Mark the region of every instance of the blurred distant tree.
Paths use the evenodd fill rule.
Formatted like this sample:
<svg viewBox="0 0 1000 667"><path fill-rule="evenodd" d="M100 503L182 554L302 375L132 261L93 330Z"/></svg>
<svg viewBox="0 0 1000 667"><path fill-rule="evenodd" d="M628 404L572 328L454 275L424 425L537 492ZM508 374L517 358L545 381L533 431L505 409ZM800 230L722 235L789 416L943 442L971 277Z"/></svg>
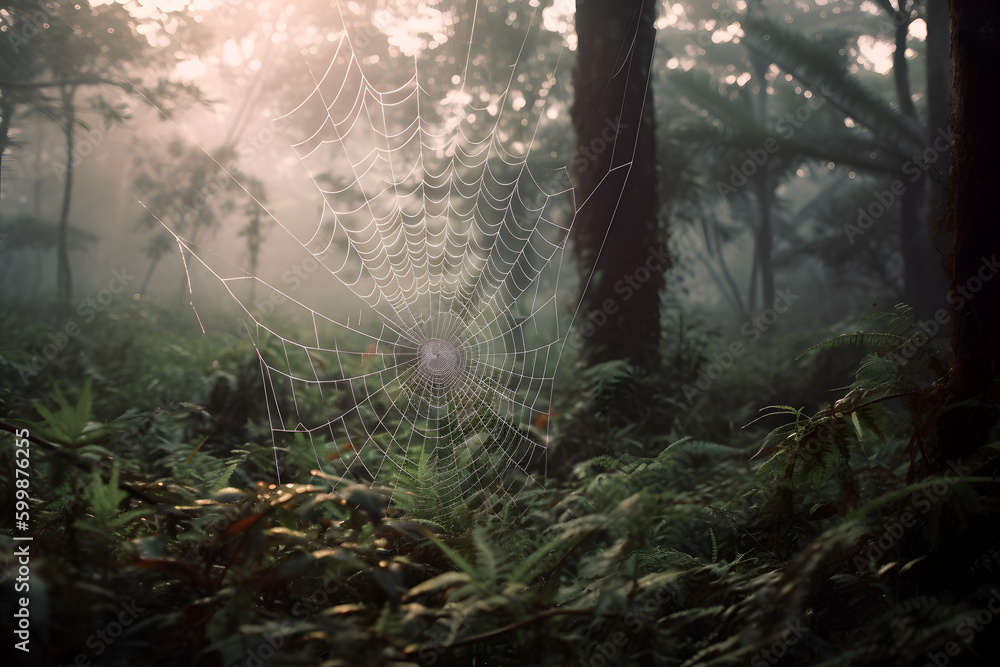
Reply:
<svg viewBox="0 0 1000 667"><path fill-rule="evenodd" d="M695 209L681 216L701 226L708 247L726 280L716 280L745 321L759 307L768 308L775 297L775 272L780 264L815 251L815 237L800 231L806 218L815 214L815 207L832 204L820 195L803 207L802 215L791 215L778 189L800 177L795 170L802 165L826 166L829 162L884 174L899 166L897 160L871 156L880 144L844 125L842 112L830 105L817 90L806 95L802 87L776 76L770 69L770 60L754 49L746 49L746 63L749 70L744 81L720 82L712 72L699 68L670 71L668 81L698 113L672 126L671 137L684 143L689 157L686 172L701 170L708 172L708 193L687 184L679 190L681 209ZM768 48L805 52L811 61L838 73L848 66L832 40L814 46L776 29L762 19L747 20L747 30L762 30L762 34L751 32L744 44L753 44L755 37L779 43ZM719 245L735 236L713 209L722 195L729 218L753 231L753 252L749 278L738 286L730 274ZM881 110L877 101L866 103L872 114L888 112L888 104ZM833 88L822 87L830 95L836 94ZM838 239L844 239L838 223Z"/></svg>
<svg viewBox="0 0 1000 667"><path fill-rule="evenodd" d="M940 187L935 186L928 173L947 173L947 154L921 173L918 179L907 187L900 197L900 242L904 265L904 299L921 314L928 315L939 306L946 289L945 273L938 268L942 263L933 246L933 222L930 209L924 207L928 189L933 197L940 198L944 184L941 178L937 179ZM892 71L898 105L902 114L919 126L923 125L913 101L908 63L906 58L908 36L912 24L918 17L916 0L894 0L877 0L894 29ZM932 145L939 130L947 127L945 119L934 117L941 99L947 100L947 82L934 80L934 70L947 57L937 49L939 37L947 25L947 17L926 17L928 49L926 56L928 73L927 98L927 144ZM934 12L932 5L939 4L933 0L927 4L928 11Z"/></svg>
<svg viewBox="0 0 1000 667"><path fill-rule="evenodd" d="M263 183L238 169L237 150L225 146L211 154L179 139L169 143L165 155L138 155L135 163L136 175L134 183L137 194L151 213L143 216L139 223L140 227L154 230L154 235L146 249L146 254L152 261L138 293L145 293L158 263L173 246L171 234L161 227L161 222L191 246L196 246L204 233L214 233L229 214L239 213L249 222L240 234L247 237L250 273L255 273L265 227L261 206L266 200Z"/></svg>
<svg viewBox="0 0 1000 667"><path fill-rule="evenodd" d="M168 80L169 68L184 56L185 50L196 51L202 48L204 35L186 12L154 13L140 20L118 3L91 7L86 1L72 5L22 1L4 14L8 45L1 57L11 58L11 67L0 74L0 102L0 113L4 113L0 136L5 145L14 106L20 103L57 124L65 135L65 169L59 173L63 188L57 243L57 299L68 309L72 291L68 238L75 166L104 138L81 119L78 92L95 88L118 89L119 99L109 101L100 93L89 98L90 107L99 114L106 129L129 118L127 98L137 98L157 108L164 116L172 112L177 106L201 97L197 87ZM151 73L162 73L151 85L144 85L143 77ZM170 34L168 43L154 47L152 40Z"/></svg>
<svg viewBox="0 0 1000 667"><path fill-rule="evenodd" d="M919 156L942 128L934 128L929 135L914 106L905 54L909 27L918 15L906 1L895 7L885 0L882 4L893 27L894 50L893 77L897 106L893 107L882 95L863 84L851 73L846 62L820 40L816 40L774 23L762 15L748 20L745 26L750 46L814 91L820 92L832 106L869 132L876 152L894 157L898 162L893 172L907 176L906 186L899 195L899 245L903 263L903 298L921 314L932 312L941 302L944 286L940 260L934 251L931 225L924 204L929 172L937 165L925 164ZM874 163L866 164L863 152L861 161L851 161L858 169L871 171ZM825 143L831 152L830 161L836 162L835 155L844 145ZM909 178L908 164L914 168L916 179L911 182Z"/></svg>
<svg viewBox="0 0 1000 667"><path fill-rule="evenodd" d="M744 318L779 267L810 267L809 260L818 257L836 276L835 282L871 293L886 290L925 313L940 305L945 290L940 258L933 244L933 224L942 200L947 152L925 165L920 155L937 140L947 111L947 16L941 21L941 2L881 1L867 11L840 10L834 18L829 5L805 3L777 18L771 5L751 1L743 13L727 7L683 7L684 20L694 27L666 32L670 59L664 80L679 94L672 96L695 113L675 113L666 135L687 153L682 174L672 171L663 178L680 182L671 209L703 232L711 272L725 295ZM900 221L899 227L882 222L862 231L844 229L858 221L858 205L871 206L874 190L881 192L896 179L907 186L884 221ZM723 251L748 227L755 246L749 282L732 279ZM878 70L862 56L863 37L892 44L891 67ZM772 138L779 147L762 160L748 162ZM928 26L926 41L914 36L914 24L921 17ZM725 200L720 204L717 184L725 184ZM915 78L926 66L926 82Z"/></svg>
<svg viewBox="0 0 1000 667"><path fill-rule="evenodd" d="M14 118L18 110L32 102L36 95L36 90L21 85L32 80L41 70L40 54L38 50L23 48L28 38L34 36L43 29L45 13L39 12L40 4L35 0L8 0L0 5L0 76L3 80L0 84L0 185L4 172L3 157L7 151Z"/></svg>
<svg viewBox="0 0 1000 667"><path fill-rule="evenodd" d="M0 266L0 282L21 288L28 288L31 293L35 292L42 281L42 268L45 256L58 246L58 226L50 221L30 215L15 215L4 218L4 223L0 228L0 235L3 250L12 253ZM71 225L67 235L67 243L70 250L85 250L97 241L96 235ZM12 250L23 254L15 255Z"/></svg>

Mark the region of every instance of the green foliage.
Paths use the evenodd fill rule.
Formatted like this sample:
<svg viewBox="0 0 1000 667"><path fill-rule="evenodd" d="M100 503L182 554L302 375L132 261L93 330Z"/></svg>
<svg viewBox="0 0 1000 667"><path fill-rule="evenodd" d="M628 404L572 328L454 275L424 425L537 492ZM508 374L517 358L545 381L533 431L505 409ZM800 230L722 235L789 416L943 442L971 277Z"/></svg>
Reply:
<svg viewBox="0 0 1000 667"><path fill-rule="evenodd" d="M63 394L59 386L55 386L52 392L52 400L57 408L54 413L42 403L36 402L33 407L43 419L43 423L33 425L35 432L48 439L70 444L78 444L95 437L102 427L94 421L92 410L91 381L88 377L84 382L75 404L71 403Z"/></svg>
<svg viewBox="0 0 1000 667"><path fill-rule="evenodd" d="M908 338L890 333L857 331L843 334L808 348L803 354L819 349L832 349L844 345L849 345L890 347L900 347L907 342Z"/></svg>
<svg viewBox="0 0 1000 667"><path fill-rule="evenodd" d="M819 91L848 117L853 118L871 130L878 139L882 148L898 156L901 161L907 159L912 153L922 149L924 142L920 128L916 122L907 118L880 95L870 90L847 70L836 39L813 39L759 15L748 17L743 24L749 45L811 88Z"/></svg>
<svg viewBox="0 0 1000 667"><path fill-rule="evenodd" d="M86 638L117 618L126 602L141 611L127 639L105 647L105 664L238 664L266 654L274 664L580 664L614 648L619 664L748 664L785 639L796 664L894 664L917 660L953 639L956 623L983 606L1000 573L992 480L1000 455L998 442L932 477L910 480L912 417L906 401L933 379L932 343L889 370L882 336L861 340L876 344L838 400L815 411L774 401L741 436L717 440L696 436L603 431L604 454L573 464L564 480L526 487L500 501L432 499L423 491L443 488L437 476L467 465L472 458L437 459L430 451L412 451L412 466L390 482L392 491L328 477L311 469L331 445L296 432L283 444L282 485L275 483L269 431L247 419L223 432L215 424L254 376L254 365L218 340L146 335L158 316L132 321L136 380L125 378L85 335L79 341L82 372L57 382L40 375L36 401L19 400L8 384L3 399L48 447L32 443L34 582L62 600L52 625L66 629L51 646L52 659L65 664L91 651ZM613 392L646 386L626 366L612 363L587 374L586 392ZM912 340L914 336L896 314L865 319L866 325ZM994 641L984 634L974 637L974 650L986 654ZM735 387L755 376L733 372ZM95 322L95 339L111 340ZM804 634L791 643L790 626ZM14 491L5 479L0 495Z"/></svg>

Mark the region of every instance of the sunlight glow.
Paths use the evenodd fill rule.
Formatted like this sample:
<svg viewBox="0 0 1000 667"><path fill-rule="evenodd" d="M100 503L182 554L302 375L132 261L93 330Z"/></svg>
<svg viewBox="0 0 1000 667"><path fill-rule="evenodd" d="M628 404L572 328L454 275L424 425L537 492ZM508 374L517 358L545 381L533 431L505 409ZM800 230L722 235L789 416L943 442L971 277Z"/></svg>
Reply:
<svg viewBox="0 0 1000 667"><path fill-rule="evenodd" d="M574 17L575 11L575 0L555 0L552 6L545 8L542 12L542 26L545 30L556 33L561 35L568 49L574 51L577 45L577 37L575 31Z"/></svg>
<svg viewBox="0 0 1000 667"><path fill-rule="evenodd" d="M861 35L858 40L858 44L860 52L859 62L867 69L872 70L880 74L885 74L892 70L892 59L895 46L887 42L878 40L869 35Z"/></svg>
<svg viewBox="0 0 1000 667"><path fill-rule="evenodd" d="M448 40L447 27L451 22L448 16L437 9L422 4L416 9L395 7L376 13L373 25L387 35L389 44L397 47L404 56L413 57L426 48L439 46Z"/></svg>
<svg viewBox="0 0 1000 667"><path fill-rule="evenodd" d="M174 68L173 79L180 81L195 81L206 74L207 70L206 66L197 57L180 63Z"/></svg>
<svg viewBox="0 0 1000 667"><path fill-rule="evenodd" d="M861 11L877 16L883 12L874 1L870 0L866 0L857 8Z"/></svg>

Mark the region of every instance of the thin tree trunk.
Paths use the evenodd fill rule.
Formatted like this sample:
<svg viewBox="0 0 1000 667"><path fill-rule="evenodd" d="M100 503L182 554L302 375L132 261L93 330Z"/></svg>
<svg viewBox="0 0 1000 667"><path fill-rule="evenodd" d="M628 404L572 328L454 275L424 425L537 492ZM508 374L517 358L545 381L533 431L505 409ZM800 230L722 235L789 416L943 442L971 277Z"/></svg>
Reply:
<svg viewBox="0 0 1000 667"><path fill-rule="evenodd" d="M577 0L576 27L578 38L578 62L574 77L575 98L570 111L577 137L577 154L573 162L577 202L581 205L574 224L572 246L583 267L594 267L576 322L585 335L587 360L590 365L623 358L644 371L659 366L660 318L660 294L665 283L663 274L670 264L658 227L655 119L650 78L658 3L648 0L622 0L615 2Z"/></svg>
<svg viewBox="0 0 1000 667"><path fill-rule="evenodd" d="M138 292L141 295L145 295L153 274L160 260L157 258L153 259L145 277Z"/></svg>
<svg viewBox="0 0 1000 667"><path fill-rule="evenodd" d="M774 185L769 175L770 165L764 163L753 182L757 203L758 220L753 243L753 258L748 301L750 315L757 311L758 276L760 280L760 306L763 310L771 306L774 296L774 283L771 259L773 239L772 216ZM753 75L760 86L760 93L751 98L754 114L760 127L768 127L772 124L769 115L769 96L767 92L769 84L766 75L771 65L771 61L757 51L747 48L747 54ZM760 0L750 2L748 8L748 16L764 17L766 13Z"/></svg>
<svg viewBox="0 0 1000 667"><path fill-rule="evenodd" d="M0 158L1 160L7 146L12 117L14 109L14 104L9 95L0 96Z"/></svg>
<svg viewBox="0 0 1000 667"><path fill-rule="evenodd" d="M760 177L755 182L757 192L759 217L758 226L755 242L755 250L761 278L762 296L761 308L766 309L772 306L775 296L774 272L772 262L773 232L772 226L774 191L774 185L766 164L761 170Z"/></svg>
<svg viewBox="0 0 1000 667"><path fill-rule="evenodd" d="M893 57L893 77L900 109L904 114L913 119L917 117L916 110L912 98L906 54L908 30L910 22L903 11L898 11L894 13L895 35L895 43ZM905 1L900 0L901 4Z"/></svg>
<svg viewBox="0 0 1000 667"><path fill-rule="evenodd" d="M9 95L3 95L0 99L0 187L2 187L3 165L3 156L5 152L8 140L8 136L11 124L11 119L14 109L14 104L10 99ZM3 216L0 216L1 221Z"/></svg>
<svg viewBox="0 0 1000 667"><path fill-rule="evenodd" d="M933 248L931 227L926 218L927 209L925 205L927 182L926 172L921 172L920 177L906 188L900 196L900 248L903 261L903 299L921 317L931 316L944 302L946 287L943 279L944 273L940 266L940 260Z"/></svg>
<svg viewBox="0 0 1000 667"><path fill-rule="evenodd" d="M69 311L72 293L72 278L69 260L68 241L69 215L71 204L73 177L73 161L75 146L75 116L74 99L76 87L71 86L62 90L63 105L66 116L66 125L64 129L66 140L66 167L62 207L60 215L57 239L57 299L63 309Z"/></svg>
<svg viewBox="0 0 1000 667"><path fill-rule="evenodd" d="M917 180L906 188L900 196L900 245L903 262L904 300L922 317L930 316L941 305L946 289L943 270L939 270L940 261L933 245L933 226L926 203L928 179L924 171ZM895 10L887 0L882 4L895 25L895 49L893 55L893 77L898 103L903 114L913 121L917 121L917 113L912 98L908 64L905 54L910 20L909 10L903 10L904 0L899 0L900 10ZM937 139L936 130L929 135L929 146Z"/></svg>
<svg viewBox="0 0 1000 667"><path fill-rule="evenodd" d="M749 319L750 313L744 305L742 297L726 261L721 239L718 238L718 228L716 228L715 249L715 255L721 268L726 284L731 292L733 300L736 306L741 322Z"/></svg>

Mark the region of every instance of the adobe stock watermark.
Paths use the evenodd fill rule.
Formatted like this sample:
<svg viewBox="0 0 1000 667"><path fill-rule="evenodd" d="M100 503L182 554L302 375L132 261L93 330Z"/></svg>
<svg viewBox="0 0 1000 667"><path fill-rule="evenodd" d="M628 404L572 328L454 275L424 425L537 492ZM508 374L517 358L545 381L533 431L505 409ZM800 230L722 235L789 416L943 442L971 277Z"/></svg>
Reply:
<svg viewBox="0 0 1000 667"><path fill-rule="evenodd" d="M991 596L983 607L974 613L967 616L955 627L955 634L968 646L972 646L975 636L991 624L997 614L1000 614L1000 592L996 587L990 590ZM949 641L942 647L943 651L926 653L930 662L925 663L923 667L944 667L949 664L951 658L956 657L961 653L964 647L957 642Z"/></svg>
<svg viewBox="0 0 1000 667"><path fill-rule="evenodd" d="M670 264L670 253L665 246L649 248L644 262L614 283L613 288L615 293L621 295L621 303L630 300L655 274L664 272ZM609 321L610 317L619 311L619 299L608 298L597 308L589 310L580 326L574 326L566 337L566 347L577 351L583 348L584 341L592 336Z"/></svg>
<svg viewBox="0 0 1000 667"><path fill-rule="evenodd" d="M589 660L580 659L579 663L580 667L605 667L611 665L621 649L625 647L631 639L630 635L637 635L648 622L652 620L665 602L673 597L668 588L663 588L640 604L630 609L623 619L629 633L619 630L615 631L610 640L596 644L593 648L593 652Z"/></svg>
<svg viewBox="0 0 1000 667"><path fill-rule="evenodd" d="M619 135L630 127L629 125L620 121L620 116L613 119L606 119L603 127L599 135L590 140L588 144L578 147L577 152L572 161L572 165L578 173L587 170L608 148L614 146Z"/></svg>
<svg viewBox="0 0 1000 667"><path fill-rule="evenodd" d="M40 349L35 351L27 364L14 364L23 383L27 385L30 379L36 376L64 351L73 339L80 335L82 328L81 324L74 319L65 321L60 328L48 334L48 340ZM106 310L112 303L116 295L122 293L135 278L124 266L121 270L113 270L105 288L101 289L97 293L78 302L76 312L82 319L82 326L93 322L97 314Z"/></svg>
<svg viewBox="0 0 1000 667"><path fill-rule="evenodd" d="M277 629L263 632L256 645L246 650L246 658L232 667L261 667L274 656L284 643L286 639L297 632L297 626L286 620L282 620L278 625ZM316 613L327 605L331 595L340 590L340 586L332 582L326 582L322 587L306 596L299 598L290 610L291 616L299 621L306 622Z"/></svg>
<svg viewBox="0 0 1000 667"><path fill-rule="evenodd" d="M85 158L91 155L95 148L100 145L110 132L117 125L111 125L106 131L96 127L77 137L74 143L73 152L68 164L64 161L52 161L51 166L60 183L65 183L66 176L70 169L78 167Z"/></svg>
<svg viewBox="0 0 1000 667"><path fill-rule="evenodd" d="M320 268L321 264L316 258L310 255L296 263L288 270L283 273L281 279L283 284L289 286L286 293L272 287L270 295L266 298L254 300L254 311L250 313L251 318L256 322L273 314L277 306L289 300L291 294L298 290L306 280ZM243 341L252 340L250 332L245 320L240 319L235 330L236 334L225 333L222 338L231 352L233 347Z"/></svg>
<svg viewBox="0 0 1000 667"><path fill-rule="evenodd" d="M447 642L453 637L458 637L473 624L477 617L474 615L466 615L462 620L458 627L450 631L440 627L430 638L433 645L424 647L419 650L418 655L423 664L430 666L434 665L450 648Z"/></svg>
<svg viewBox="0 0 1000 667"><path fill-rule="evenodd" d="M751 667L765 667L776 664L798 644L809 630L799 618L795 623L785 622L786 629L781 638L775 641L768 647L762 650L751 659Z"/></svg>
<svg viewBox="0 0 1000 667"><path fill-rule="evenodd" d="M843 225L843 230L849 242L853 245L858 237L862 235L869 229L904 195L908 187L907 183L900 177L891 182L886 190L873 192L874 199L867 207L859 206L857 210L858 216L855 223L848 222ZM914 155L902 165L901 172L907 176L910 183L916 182L924 172L950 150L950 136L945 128L940 128L931 146L926 147L920 155Z"/></svg>
<svg viewBox="0 0 1000 667"><path fill-rule="evenodd" d="M717 181L716 186L720 195L726 198L735 193L742 187L781 149L781 145L775 137L768 137L759 148L745 150L748 158L738 165L731 165L728 182ZM820 94L816 95L807 90L807 101L779 120L774 129L786 140L792 139L798 129L802 128L812 117L814 113L823 106L830 91L829 85L823 84L819 86Z"/></svg>
<svg viewBox="0 0 1000 667"><path fill-rule="evenodd" d="M714 382L720 378L734 366L737 359L745 354L748 348L740 340L732 341L722 352L713 352L713 360L706 366L699 369L694 385L684 384L682 390L689 406L711 388ZM752 317L742 325L740 331L750 345L756 343L777 321L781 315L789 311L793 305L802 296L794 294L790 287L783 290L776 290L776 296L771 307Z"/></svg>
<svg viewBox="0 0 1000 667"><path fill-rule="evenodd" d="M123 602L119 605L121 608L117 615L115 620L110 621L105 627L89 635L85 643L92 653L79 653L72 662L64 667L89 667L92 663L90 656L98 658L104 654L116 640L122 636L128 627L136 621L145 608L139 607L134 599L129 602Z"/></svg>
<svg viewBox="0 0 1000 667"><path fill-rule="evenodd" d="M955 477L964 477L972 473L972 468L963 465L960 460L947 462L948 471L944 474L944 478L934 479L929 486L920 489L909 495L909 509L899 514L898 519L886 524L883 532L879 537L868 542L867 547L853 556L852 563L859 575L869 571L872 563L876 563L898 543L908 529L916 525L918 515L926 515L934 505L948 494L951 484L943 480Z"/></svg>
<svg viewBox="0 0 1000 667"><path fill-rule="evenodd" d="M903 366L918 353L921 348L926 345L939 330L950 322L954 312L961 312L969 301L983 288L984 284L992 279L1000 270L1000 264L995 254L990 258L981 256L981 263L976 276L972 276L963 284L950 290L947 295L948 303L955 308L942 307L935 311L934 317L924 321L917 321L916 326L918 330L912 337L910 341L899 350L885 357L898 369Z"/></svg>
<svg viewBox="0 0 1000 667"><path fill-rule="evenodd" d="M176 208L182 217L192 219L209 206L214 199L231 187L230 181L234 182L239 190L243 190L249 193L234 175L239 172L239 164L253 161L262 149L272 142L278 133L282 132L287 125L285 119L278 119L271 122L271 126L266 126L254 135L243 141L237 151L237 157L216 169L204 184L197 188L191 199L191 206L182 200Z"/></svg>
<svg viewBox="0 0 1000 667"><path fill-rule="evenodd" d="M38 3L37 8L30 16L21 18L12 24L4 16L0 14L0 24L6 28L3 32L5 32L14 54L18 54L21 48L43 30L47 29L53 18L42 5Z"/></svg>

